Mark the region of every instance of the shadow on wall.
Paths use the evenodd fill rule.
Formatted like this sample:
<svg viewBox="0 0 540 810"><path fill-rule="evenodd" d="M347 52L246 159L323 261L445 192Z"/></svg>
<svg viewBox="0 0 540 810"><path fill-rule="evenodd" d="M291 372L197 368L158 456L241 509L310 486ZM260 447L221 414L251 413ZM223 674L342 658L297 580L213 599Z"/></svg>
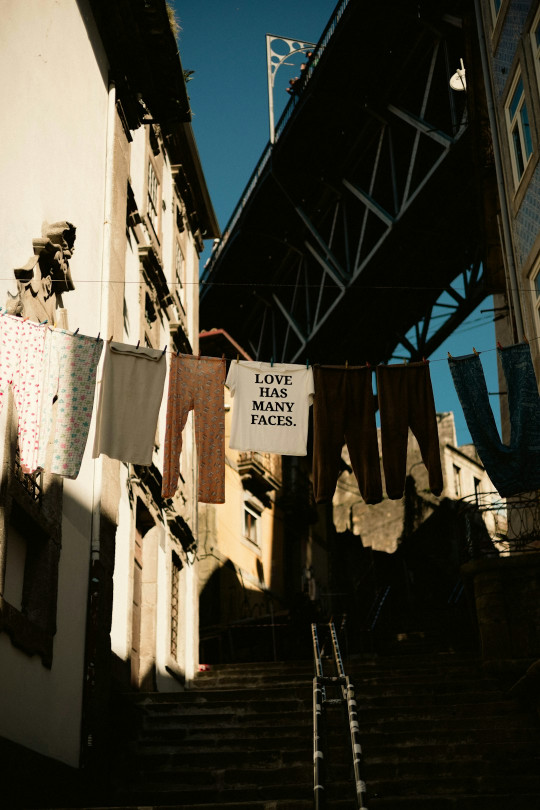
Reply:
<svg viewBox="0 0 540 810"><path fill-rule="evenodd" d="M319 619L313 602L304 594L299 594L289 610L284 610L279 603L270 593L245 587L232 560L228 560L213 571L200 594L199 610L200 622L200 664L238 662L285 660L292 657L309 657L311 653L311 621ZM215 617L220 617L221 621L216 624Z"/></svg>
<svg viewBox="0 0 540 810"><path fill-rule="evenodd" d="M333 591L341 596L339 604L335 603L335 610L347 615L347 632L349 651L354 652L374 649L383 650L400 636L415 634L444 649L478 649L478 640L474 601L462 577L462 567L468 558L468 532L457 503L445 498L422 523L403 521L404 531L396 551L389 553L375 550L370 546L364 547L361 538L349 531L336 533L332 546Z"/></svg>

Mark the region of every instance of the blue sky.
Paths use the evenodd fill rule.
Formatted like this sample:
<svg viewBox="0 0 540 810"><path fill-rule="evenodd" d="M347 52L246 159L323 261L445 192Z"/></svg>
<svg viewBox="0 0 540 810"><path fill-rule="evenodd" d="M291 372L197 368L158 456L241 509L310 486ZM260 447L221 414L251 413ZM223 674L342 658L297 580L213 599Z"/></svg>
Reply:
<svg viewBox="0 0 540 810"><path fill-rule="evenodd" d="M193 115L193 127L208 187L220 226L224 229L269 139L266 51L266 34L317 43L337 3L331 0L174 0L173 4L180 27L179 44L183 69L195 71L188 87ZM473 346L481 353L489 393L498 391L493 313L480 313L494 305L489 297L429 360L437 411L454 411L459 445L471 441L448 368L447 351L456 356L471 353ZM289 79L298 74L297 66L303 59L298 55L291 66L284 65L277 74L274 101L276 122L289 97L285 90ZM498 397L492 396L490 400L498 422ZM202 268L212 245L208 243L201 260Z"/></svg>

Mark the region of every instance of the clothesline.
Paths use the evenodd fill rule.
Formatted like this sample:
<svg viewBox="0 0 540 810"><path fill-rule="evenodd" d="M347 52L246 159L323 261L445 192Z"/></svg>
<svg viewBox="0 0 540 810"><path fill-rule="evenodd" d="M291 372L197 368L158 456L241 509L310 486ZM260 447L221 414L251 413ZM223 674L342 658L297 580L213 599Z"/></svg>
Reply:
<svg viewBox="0 0 540 810"><path fill-rule="evenodd" d="M77 478L88 438L97 382L97 368L104 347L92 458L104 455L127 463L148 466L152 463L159 414L169 369L161 494L166 500L176 495L183 430L190 410L196 411L196 439L199 477L198 500L205 503L225 503L225 461L224 384L235 402L229 445L233 449L301 456L307 455L309 408L313 404L313 474L315 502L331 501L339 474L339 445L346 436L352 465L365 503L378 503L382 498L372 373L376 373L383 462L388 498L397 499L403 497L407 431L412 428L428 470L430 491L439 496L443 489L438 429L428 361L354 366L295 364L232 359L227 376L225 357L201 356L131 344L97 338L1 312L0 320L3 347L0 368L4 388L11 384L17 410L21 468L26 475L45 468L66 478ZM478 351L447 360L474 442L492 481L503 496L540 486L540 457L535 444L513 447L509 465L492 414ZM508 388L512 426L526 424L531 438L540 434L540 402L528 341L504 347L498 345ZM491 449L505 462L491 465ZM52 416L55 399L57 403L56 423ZM164 354L177 355L166 364ZM493 435L485 440L485 424ZM532 480L527 469L534 469Z"/></svg>
<svg viewBox="0 0 540 810"><path fill-rule="evenodd" d="M162 356L166 354L177 357L184 352L179 351L181 350L172 351L165 346L162 351ZM497 347L493 348L476 350L473 346L471 353L484 354L490 353L496 351ZM448 361L448 357L430 358L426 358L426 362L433 363ZM75 335L80 332L78 328L73 333L68 330L59 330ZM530 343L540 340L539 336L526 341ZM402 359L403 362L409 362L409 358L403 358L399 357L394 359ZM0 306L0 316L7 314ZM56 327L48 325L49 331L55 331ZM112 335L105 341L109 343L114 339ZM140 340L137 345L133 344L134 349L140 348ZM99 333L95 339L98 342L101 338L101 333ZM42 321L40 325L48 324L48 321ZM196 356L201 357L202 356L199 352ZM91 338L94 336L84 336ZM287 362L285 361L275 361L278 362ZM149 349L154 347L145 347Z"/></svg>
<svg viewBox="0 0 540 810"><path fill-rule="evenodd" d="M225 282L207 281L201 279L196 281L167 281L168 286L175 287L183 287L194 286L213 287L288 288L318 289L321 285L317 283L310 284L304 283L259 282L247 281L229 281ZM394 290L427 291L439 291L443 292L448 290L448 285L413 286L409 285L371 285L357 286L358 293L373 290L390 291ZM77 284L135 285L146 286L147 282L143 280L132 280L112 279L108 280L98 279L85 279L77 278ZM524 292L538 292L537 287L533 284L529 286L517 286L516 290ZM457 292L467 292L467 287L459 285L451 289ZM13 276L5 277L0 277L0 281L13 282ZM349 291L356 289L349 288Z"/></svg>

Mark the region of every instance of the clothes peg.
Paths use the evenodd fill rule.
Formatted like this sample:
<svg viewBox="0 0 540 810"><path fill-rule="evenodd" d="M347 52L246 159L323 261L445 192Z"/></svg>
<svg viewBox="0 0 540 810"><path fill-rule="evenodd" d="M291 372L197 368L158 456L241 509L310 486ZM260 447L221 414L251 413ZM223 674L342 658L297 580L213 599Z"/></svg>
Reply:
<svg viewBox="0 0 540 810"><path fill-rule="evenodd" d="M28 316L24 318L23 318L22 322L24 323L25 322L28 320Z"/></svg>
<svg viewBox="0 0 540 810"><path fill-rule="evenodd" d="M40 322L40 325L48 324L48 320L46 318L44 321Z"/></svg>
<svg viewBox="0 0 540 810"><path fill-rule="evenodd" d="M239 355L237 352L237 356L236 361L238 364L239 360Z"/></svg>
<svg viewBox="0 0 540 810"><path fill-rule="evenodd" d="M164 348L161 356L163 357L164 356L167 349L167 344Z"/></svg>
<svg viewBox="0 0 540 810"><path fill-rule="evenodd" d="M428 361L423 355L422 360L422 362L425 364L429 363L428 362Z"/></svg>
<svg viewBox="0 0 540 810"><path fill-rule="evenodd" d="M109 346L112 341L113 339L113 336L111 335L108 341Z"/></svg>
<svg viewBox="0 0 540 810"><path fill-rule="evenodd" d="M453 359L453 358L450 352L448 352L448 359Z"/></svg>
<svg viewBox="0 0 540 810"><path fill-rule="evenodd" d="M499 349L503 349L503 347L501 343L497 339L497 348Z"/></svg>
<svg viewBox="0 0 540 810"><path fill-rule="evenodd" d="M78 331L79 333L79 328L77 328L73 334L73 336L77 335Z"/></svg>
<svg viewBox="0 0 540 810"><path fill-rule="evenodd" d="M474 355L478 357L479 355L478 351L477 351L474 346L473 349Z"/></svg>
<svg viewBox="0 0 540 810"><path fill-rule="evenodd" d="M98 332L98 334L96 338L96 342L98 342L100 338L100 332Z"/></svg>
<svg viewBox="0 0 540 810"><path fill-rule="evenodd" d="M137 344L136 349L138 349L140 344L140 340L138 340Z"/></svg>

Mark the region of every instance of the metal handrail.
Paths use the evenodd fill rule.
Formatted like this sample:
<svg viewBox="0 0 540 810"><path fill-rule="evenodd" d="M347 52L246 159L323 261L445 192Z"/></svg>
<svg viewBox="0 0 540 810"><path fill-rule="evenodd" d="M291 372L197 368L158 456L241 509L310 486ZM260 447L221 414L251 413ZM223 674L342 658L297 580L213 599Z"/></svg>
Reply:
<svg viewBox="0 0 540 810"><path fill-rule="evenodd" d="M326 695L323 683L323 673L320 649L316 624L311 624L315 667L316 674L313 679L313 755L314 777L314 810L321 810L325 807L324 794L325 787L324 768L324 759L322 725L323 721L322 710Z"/></svg>
<svg viewBox="0 0 540 810"><path fill-rule="evenodd" d="M317 625L312 623L312 634L315 669L316 674L313 679L313 721L314 725L313 740L314 774L314 810L323 810L325 803L325 779L324 766L325 762L322 729L324 718L323 710L326 705L346 704L348 716L353 768L355 784L356 802L358 810L367 810L365 803L367 794L366 785L362 773L363 759L354 687L345 672L334 623L330 622L328 626L332 643L334 664L338 673L336 677L324 677L318 634ZM341 700L327 700L325 685L334 684L341 687Z"/></svg>

